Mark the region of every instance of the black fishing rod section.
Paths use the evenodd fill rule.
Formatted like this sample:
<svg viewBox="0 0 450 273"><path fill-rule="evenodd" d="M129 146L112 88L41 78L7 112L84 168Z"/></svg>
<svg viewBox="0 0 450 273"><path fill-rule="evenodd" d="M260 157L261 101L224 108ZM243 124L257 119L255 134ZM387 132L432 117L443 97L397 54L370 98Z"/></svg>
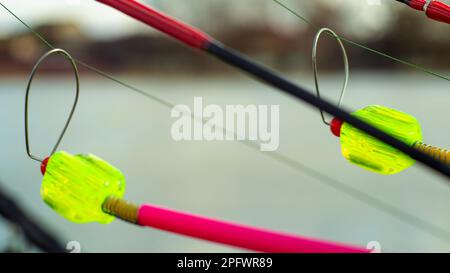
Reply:
<svg viewBox="0 0 450 273"><path fill-rule="evenodd" d="M0 215L6 220L10 222L20 228L28 242L29 242L39 249L44 252L53 253L62 253L66 252L66 250L58 239L39 225L7 194L0 188Z"/></svg>
<svg viewBox="0 0 450 273"><path fill-rule="evenodd" d="M424 153L396 139L382 131L359 119L353 116L346 111L340 109L334 105L326 101L321 99L304 89L294 84L273 72L272 72L242 55L215 42L211 42L205 49L211 54L217 57L223 61L235 67L237 67L260 80L295 97L328 113L342 120L388 144L407 154L413 158L441 172L450 178L450 171L449 167Z"/></svg>

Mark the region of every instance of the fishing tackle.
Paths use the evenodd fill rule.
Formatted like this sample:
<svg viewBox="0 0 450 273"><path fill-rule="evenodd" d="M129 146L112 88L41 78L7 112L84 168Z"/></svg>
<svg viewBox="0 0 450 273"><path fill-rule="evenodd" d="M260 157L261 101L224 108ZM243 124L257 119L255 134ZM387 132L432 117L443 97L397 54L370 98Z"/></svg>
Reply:
<svg viewBox="0 0 450 273"><path fill-rule="evenodd" d="M334 135L340 138L342 154L348 161L361 167L377 173L389 175L398 173L410 167L415 163L414 159L391 146L365 133L351 125L335 118L329 122L325 119L323 111L320 111L322 121L329 127ZM415 148L444 163L450 166L450 151L424 144L423 140L421 127L417 119L410 115L390 108L378 105L371 105L352 113L352 116L356 117L387 133L411 147ZM349 76L349 65L347 53L339 36L333 31L327 28L323 28L317 33L313 43L312 58L314 76L317 96L320 97L319 81L317 65L317 49L320 38L323 33L327 33L337 40L341 48L344 61L345 73L344 83L342 87L337 107L341 106L345 95Z"/></svg>
<svg viewBox="0 0 450 273"><path fill-rule="evenodd" d="M343 155L346 159L355 164L366 169L382 174L390 175L398 173L408 168L414 164L415 160L391 146L384 143L368 135L356 128L336 118L331 121L330 129L335 136L340 137L341 149ZM425 144L421 141L423 140L421 127L417 119L410 115L384 106L376 105L371 105L352 113L352 115L371 124L395 137L410 146L425 153L439 161L450 166L450 151L445 149L440 148Z"/></svg>
<svg viewBox="0 0 450 273"><path fill-rule="evenodd" d="M25 136L27 154L32 159L41 163L41 170L43 177L40 193L45 203L66 219L75 223L85 223L96 222L104 224L111 223L116 217L127 222L141 226L151 227L179 234L196 238L261 252L350 252L369 253L368 249L354 246L297 236L218 220L150 205L137 206L122 199L125 193L126 184L124 176L119 170L104 160L92 154L84 155L72 155L64 151L57 151L59 145L75 112L79 95L79 75L74 57L62 49L53 49L42 56L32 70L27 87L25 99ZM44 159L40 159L32 154L29 143L28 122L28 100L32 82L37 70L42 62L51 54L61 54L69 60L73 68L76 79L76 97L69 116L59 137L49 156Z"/></svg>
<svg viewBox="0 0 450 273"><path fill-rule="evenodd" d="M108 196L112 196L123 197L125 190L125 180L123 174L118 170L105 161L93 155L72 155L63 151L57 151L59 145L63 138L73 116L78 102L80 90L80 78L76 63L73 57L67 51L60 49L53 49L44 54L37 62L33 68L28 81L25 98L25 135L26 149L28 156L32 159L41 163L41 171L44 176L40 192L42 198L48 205L65 218L76 223L83 223L95 221L102 223L110 223L114 218L106 214L101 209L101 205ZM70 63L74 72L76 83L76 89L75 98L67 120L49 156L43 159L32 154L29 142L30 142L28 120L29 96L33 80L40 66L44 60L55 53L64 56Z"/></svg>

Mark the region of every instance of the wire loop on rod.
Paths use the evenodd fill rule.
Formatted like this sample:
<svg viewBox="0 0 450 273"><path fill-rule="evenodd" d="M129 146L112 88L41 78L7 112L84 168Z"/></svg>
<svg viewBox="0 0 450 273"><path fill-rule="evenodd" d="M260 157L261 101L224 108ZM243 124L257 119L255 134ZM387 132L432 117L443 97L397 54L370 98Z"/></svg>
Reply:
<svg viewBox="0 0 450 273"><path fill-rule="evenodd" d="M26 151L28 156L32 159L39 162L43 162L43 159L39 158L32 154L29 142L30 142L28 120L29 96L31 85L36 74L40 66L46 58L54 54L58 54L62 55L68 59L72 67L75 76L76 84L76 92L74 102L67 120L60 134L56 143L51 151L50 155L54 154L58 148L59 145L62 140L75 111L78 102L80 86L79 76L79 72L76 63L75 59L65 50L56 48L49 51L42 56L40 58L36 63L31 72L28 81L25 97L25 137Z"/></svg>
<svg viewBox="0 0 450 273"><path fill-rule="evenodd" d="M332 30L328 28L321 28L317 33L314 40L312 54L312 61L314 77L316 92L318 97L321 97L320 93L319 80L317 61L317 50L320 38L323 33L326 33L335 38L339 44L342 51L342 55L344 63L344 67L345 71L344 80L339 99L337 106L340 107L344 99L347 87L349 78L349 67L348 56L345 48L339 36ZM324 124L328 126L330 125L330 122L326 120L325 115L323 110L320 110L321 117Z"/></svg>

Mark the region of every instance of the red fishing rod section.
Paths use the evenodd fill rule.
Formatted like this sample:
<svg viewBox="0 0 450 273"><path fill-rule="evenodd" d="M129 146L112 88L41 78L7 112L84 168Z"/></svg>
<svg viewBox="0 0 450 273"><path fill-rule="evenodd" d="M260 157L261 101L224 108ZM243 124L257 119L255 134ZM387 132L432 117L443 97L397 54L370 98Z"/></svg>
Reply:
<svg viewBox="0 0 450 273"><path fill-rule="evenodd" d="M160 12L133 0L96 0L110 6L148 25L179 40L192 47L199 49L206 49L213 40L207 34L179 21L172 18Z"/></svg>
<svg viewBox="0 0 450 273"><path fill-rule="evenodd" d="M424 11L427 16L432 19L438 21L450 24L450 6L444 3L439 1L429 0L396 0L406 4L412 8L420 11Z"/></svg>

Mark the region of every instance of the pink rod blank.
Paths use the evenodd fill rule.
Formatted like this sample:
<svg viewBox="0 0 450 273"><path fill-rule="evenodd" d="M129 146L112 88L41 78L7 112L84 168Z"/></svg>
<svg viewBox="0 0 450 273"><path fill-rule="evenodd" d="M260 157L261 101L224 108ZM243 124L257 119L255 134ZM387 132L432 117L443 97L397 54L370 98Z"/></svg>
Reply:
<svg viewBox="0 0 450 273"><path fill-rule="evenodd" d="M259 252L276 253L369 253L370 251L364 248L319 240L276 232L248 226L217 220L191 214L184 213L151 205L144 205L139 209L138 224L200 239Z"/></svg>

